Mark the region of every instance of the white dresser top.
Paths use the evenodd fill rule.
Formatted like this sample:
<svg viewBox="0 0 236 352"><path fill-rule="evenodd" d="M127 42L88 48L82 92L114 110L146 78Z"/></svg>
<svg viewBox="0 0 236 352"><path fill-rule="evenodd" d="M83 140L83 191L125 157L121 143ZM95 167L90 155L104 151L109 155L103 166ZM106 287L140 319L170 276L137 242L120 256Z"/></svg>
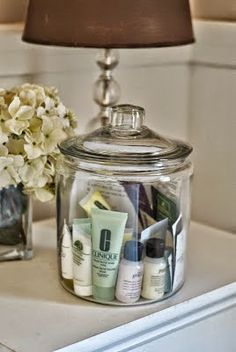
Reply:
<svg viewBox="0 0 236 352"><path fill-rule="evenodd" d="M61 287L57 275L56 240L56 225L54 219L38 222L33 224L34 258L29 261L20 261L0 263L0 280L1 284L0 295L0 351L31 352L49 352L80 341L76 349L68 347L67 351L98 351L98 347L94 345L99 337L91 338L91 337L143 317L149 316L136 322L131 323L138 327L158 318L161 321L167 321L170 311L173 318L173 309L177 312L187 311L190 307L192 311L198 306L205 305L216 299L222 299L236 289L236 270L236 236L232 234L192 222L188 244L188 262L186 282L182 289L176 294L163 302L137 307L113 307L96 304L82 300L70 294ZM128 331L131 325L129 324L123 327L123 332ZM112 332L107 335L108 339L113 337ZM122 327L117 330L117 337Z"/></svg>

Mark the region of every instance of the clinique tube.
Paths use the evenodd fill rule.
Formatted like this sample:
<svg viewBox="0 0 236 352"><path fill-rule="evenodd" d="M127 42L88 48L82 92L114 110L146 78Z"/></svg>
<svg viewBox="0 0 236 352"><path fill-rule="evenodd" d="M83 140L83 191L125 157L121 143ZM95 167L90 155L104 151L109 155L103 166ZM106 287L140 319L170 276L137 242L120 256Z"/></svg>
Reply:
<svg viewBox="0 0 236 352"><path fill-rule="evenodd" d="M73 229L72 233L73 237L73 273L74 291L77 295L82 296L88 296L92 295L92 266L91 257L92 253L91 232L91 219L87 218L85 219L74 219L73 224Z"/></svg>
<svg viewBox="0 0 236 352"><path fill-rule="evenodd" d="M92 216L92 265L93 287L93 297L98 300L112 301L115 297L115 285L116 281L121 249L125 227L127 221L128 215L127 213L118 212L93 208L91 212Z"/></svg>

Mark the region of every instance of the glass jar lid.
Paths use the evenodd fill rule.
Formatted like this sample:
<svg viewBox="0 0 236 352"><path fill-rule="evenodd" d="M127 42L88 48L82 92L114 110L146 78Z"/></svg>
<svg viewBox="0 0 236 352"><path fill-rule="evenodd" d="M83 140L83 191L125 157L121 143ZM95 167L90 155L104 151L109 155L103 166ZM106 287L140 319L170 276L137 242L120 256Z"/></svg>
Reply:
<svg viewBox="0 0 236 352"><path fill-rule="evenodd" d="M98 164L115 165L146 165L150 164L165 167L172 165L173 168L176 164L183 163L192 150L191 145L175 140L166 138L161 136L143 124L144 120L145 112L142 107L125 104L112 107L111 123L107 126L98 129L91 133L74 137L62 142L59 147L61 152L66 156L75 158L80 161L91 162Z"/></svg>

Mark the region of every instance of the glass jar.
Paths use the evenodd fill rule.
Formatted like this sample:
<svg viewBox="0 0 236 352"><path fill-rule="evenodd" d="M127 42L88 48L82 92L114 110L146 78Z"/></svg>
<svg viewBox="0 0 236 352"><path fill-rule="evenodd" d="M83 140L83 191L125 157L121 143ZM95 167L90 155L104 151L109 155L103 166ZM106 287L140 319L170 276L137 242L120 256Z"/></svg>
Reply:
<svg viewBox="0 0 236 352"><path fill-rule="evenodd" d="M23 188L21 184L1 189L0 192L0 262L3 261L20 260L18 259L26 260L31 259L33 254L32 245L32 209L31 198L23 192Z"/></svg>
<svg viewBox="0 0 236 352"><path fill-rule="evenodd" d="M190 214L190 177L192 173L192 166L188 157L192 150L191 145L163 137L143 125L145 109L130 105L119 105L112 108L111 123L88 134L71 138L60 144L61 155L57 167L57 221L59 274L62 285L73 294L88 300L111 305L129 305L146 304L162 300L176 292L184 283L186 243Z"/></svg>

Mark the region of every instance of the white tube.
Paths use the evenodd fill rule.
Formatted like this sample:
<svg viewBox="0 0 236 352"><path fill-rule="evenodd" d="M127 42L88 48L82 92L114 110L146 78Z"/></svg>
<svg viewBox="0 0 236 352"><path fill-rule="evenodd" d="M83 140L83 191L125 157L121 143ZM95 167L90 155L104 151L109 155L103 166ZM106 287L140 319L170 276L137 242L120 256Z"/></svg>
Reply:
<svg viewBox="0 0 236 352"><path fill-rule="evenodd" d="M73 271L74 291L76 295L81 296L88 296L92 295L92 277L91 256L92 252L91 231L91 219L74 219L72 232L73 236Z"/></svg>
<svg viewBox="0 0 236 352"><path fill-rule="evenodd" d="M62 233L61 252L61 273L63 278L66 279L72 280L73 278L73 270L72 247L72 242L70 230L69 230L68 226L64 220L64 224Z"/></svg>

